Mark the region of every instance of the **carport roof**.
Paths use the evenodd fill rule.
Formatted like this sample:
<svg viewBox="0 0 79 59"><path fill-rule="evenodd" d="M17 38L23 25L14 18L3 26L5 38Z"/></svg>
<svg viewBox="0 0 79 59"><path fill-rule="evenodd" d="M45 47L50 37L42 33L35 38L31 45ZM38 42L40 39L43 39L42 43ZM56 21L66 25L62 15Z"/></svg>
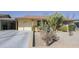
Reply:
<svg viewBox="0 0 79 59"><path fill-rule="evenodd" d="M12 17L8 14L0 14L0 18L10 18Z"/></svg>
<svg viewBox="0 0 79 59"><path fill-rule="evenodd" d="M13 18L0 18L0 20L4 20L15 21L15 19Z"/></svg>

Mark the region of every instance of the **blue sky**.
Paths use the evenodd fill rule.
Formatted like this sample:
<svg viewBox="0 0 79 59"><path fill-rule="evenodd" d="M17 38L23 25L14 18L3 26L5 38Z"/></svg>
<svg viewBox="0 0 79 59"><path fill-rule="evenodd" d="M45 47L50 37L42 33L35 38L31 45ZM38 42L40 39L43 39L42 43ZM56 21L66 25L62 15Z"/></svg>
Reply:
<svg viewBox="0 0 79 59"><path fill-rule="evenodd" d="M0 14L9 14L13 17L17 17L28 16L46 16L54 14L56 11L0 11ZM79 11L57 11L62 14L66 17L77 19L79 19Z"/></svg>

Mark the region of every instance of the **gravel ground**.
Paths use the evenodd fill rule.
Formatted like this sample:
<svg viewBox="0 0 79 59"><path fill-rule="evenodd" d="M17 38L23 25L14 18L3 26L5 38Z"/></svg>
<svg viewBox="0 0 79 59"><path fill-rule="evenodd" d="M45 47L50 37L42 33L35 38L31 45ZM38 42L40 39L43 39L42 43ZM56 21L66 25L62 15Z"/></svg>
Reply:
<svg viewBox="0 0 79 59"><path fill-rule="evenodd" d="M49 46L46 46L44 41L41 39L41 35L40 32L36 32L36 47L43 48L79 48L79 31L73 32L73 35L71 36L70 37L68 32L57 32L57 37L58 35L59 39L57 42L55 42Z"/></svg>

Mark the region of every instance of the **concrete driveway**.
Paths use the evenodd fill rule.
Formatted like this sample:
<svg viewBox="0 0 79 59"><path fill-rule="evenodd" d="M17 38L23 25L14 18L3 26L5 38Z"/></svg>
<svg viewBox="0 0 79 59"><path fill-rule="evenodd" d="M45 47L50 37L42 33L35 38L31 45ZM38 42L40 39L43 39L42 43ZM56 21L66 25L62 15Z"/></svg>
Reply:
<svg viewBox="0 0 79 59"><path fill-rule="evenodd" d="M0 48L28 48L29 47L29 43L32 38L32 32L30 31L20 31L12 30L8 30L6 31L0 31Z"/></svg>

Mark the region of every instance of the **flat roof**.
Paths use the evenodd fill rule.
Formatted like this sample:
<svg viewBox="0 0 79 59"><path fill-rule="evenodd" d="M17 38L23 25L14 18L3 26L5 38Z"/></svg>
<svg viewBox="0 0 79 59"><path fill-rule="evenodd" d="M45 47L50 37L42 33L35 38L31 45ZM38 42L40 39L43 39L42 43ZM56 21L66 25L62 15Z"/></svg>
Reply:
<svg viewBox="0 0 79 59"><path fill-rule="evenodd" d="M13 18L0 18L0 20L4 20L15 21L15 19Z"/></svg>
<svg viewBox="0 0 79 59"><path fill-rule="evenodd" d="M12 17L8 14L0 14L0 18L10 18Z"/></svg>

